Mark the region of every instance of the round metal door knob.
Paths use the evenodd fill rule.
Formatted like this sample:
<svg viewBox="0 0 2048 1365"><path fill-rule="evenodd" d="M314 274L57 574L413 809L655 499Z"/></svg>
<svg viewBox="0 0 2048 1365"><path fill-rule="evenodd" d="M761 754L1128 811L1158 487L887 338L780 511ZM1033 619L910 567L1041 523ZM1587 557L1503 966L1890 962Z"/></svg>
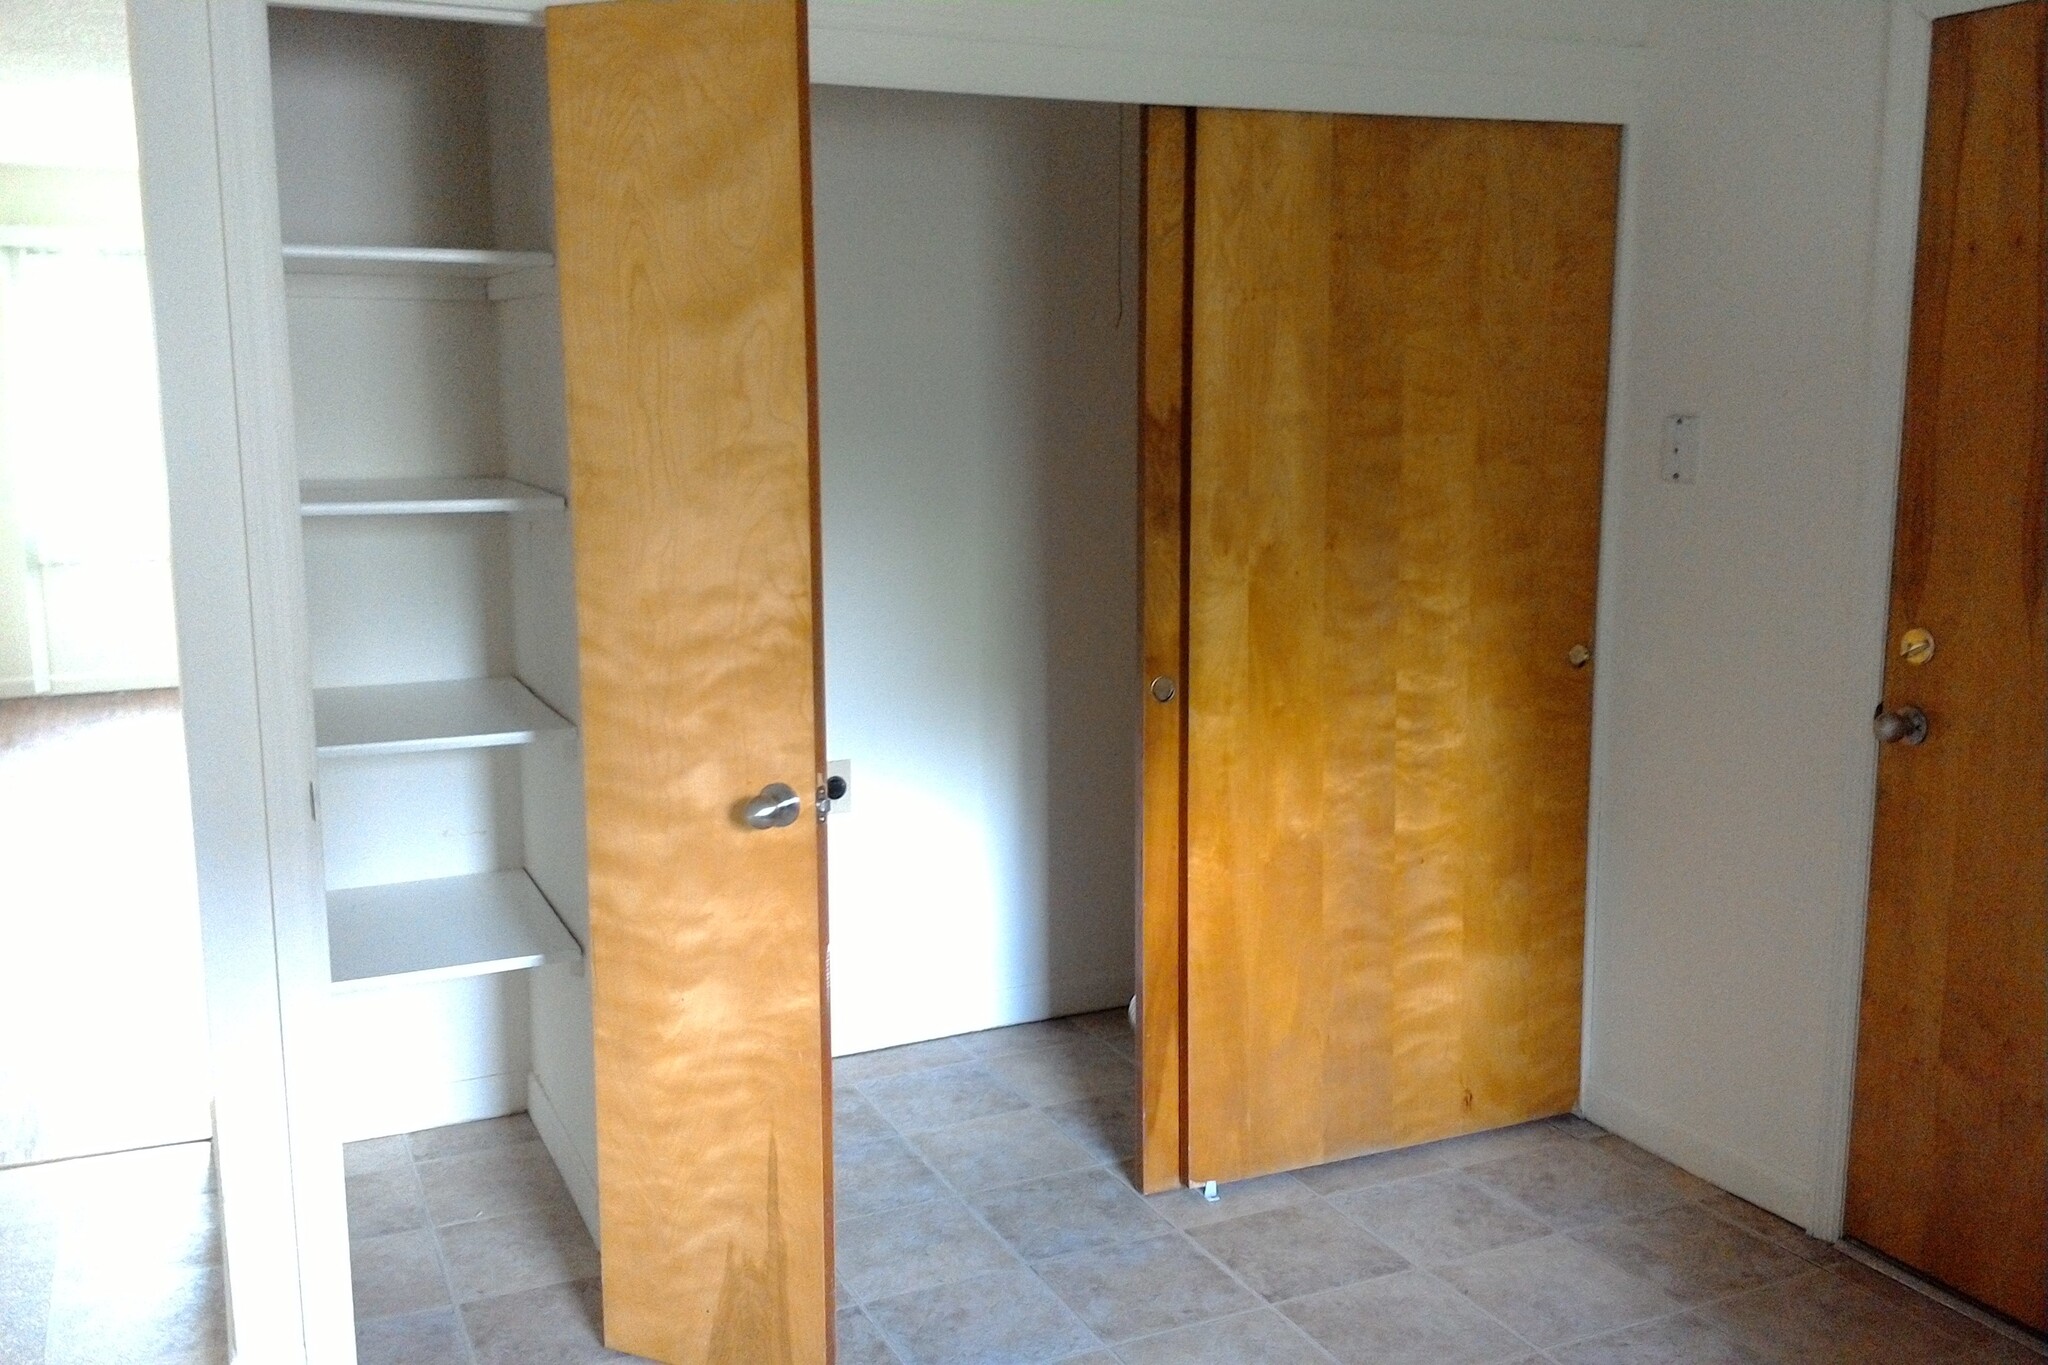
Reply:
<svg viewBox="0 0 2048 1365"><path fill-rule="evenodd" d="M1567 662L1574 669L1583 669L1592 657L1592 652L1588 646L1582 643L1571 646L1567 653Z"/></svg>
<svg viewBox="0 0 2048 1365"><path fill-rule="evenodd" d="M801 814L802 800L796 791L786 783L770 783L759 794L748 801L744 809L745 822L753 829L762 830L787 827L795 823Z"/></svg>
<svg viewBox="0 0 2048 1365"><path fill-rule="evenodd" d="M1917 746L1925 742L1929 733L1929 721L1924 711L1916 706L1909 705L1893 710L1879 710L1874 727L1877 738L1884 743Z"/></svg>

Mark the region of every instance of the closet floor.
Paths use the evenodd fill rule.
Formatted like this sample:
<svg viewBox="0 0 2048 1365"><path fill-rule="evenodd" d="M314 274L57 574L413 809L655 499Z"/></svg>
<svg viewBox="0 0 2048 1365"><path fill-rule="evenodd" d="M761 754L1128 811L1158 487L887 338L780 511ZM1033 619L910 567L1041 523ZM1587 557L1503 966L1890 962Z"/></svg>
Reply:
<svg viewBox="0 0 2048 1365"><path fill-rule="evenodd" d="M1190 1191L1141 1198L1126 1173L1135 1139L1130 1031L1118 1011L844 1057L835 1064L839 1365L1481 1365L2042 1364L2038 1352L1897 1283L1770 1215L1577 1118L1558 1119L1225 1187L1215 1204ZM594 1249L529 1124L521 1117L351 1146L348 1158L362 1365L557 1365L625 1359L600 1347Z"/></svg>
<svg viewBox="0 0 2048 1365"><path fill-rule="evenodd" d="M0 1363L14 1365L224 1365L228 1358L217 1199L211 1177L211 1144L202 1142L0 1170Z"/></svg>

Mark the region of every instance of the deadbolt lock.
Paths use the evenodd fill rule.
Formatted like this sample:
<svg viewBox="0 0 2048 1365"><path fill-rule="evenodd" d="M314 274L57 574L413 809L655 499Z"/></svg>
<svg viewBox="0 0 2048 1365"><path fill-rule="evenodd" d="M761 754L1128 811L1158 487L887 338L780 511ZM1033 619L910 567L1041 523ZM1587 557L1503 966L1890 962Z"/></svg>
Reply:
<svg viewBox="0 0 2048 1365"><path fill-rule="evenodd" d="M1926 664L1935 654L1935 640L1931 633L1923 628L1915 627L1905 631L1900 640L1899 655L1907 664L1916 666Z"/></svg>

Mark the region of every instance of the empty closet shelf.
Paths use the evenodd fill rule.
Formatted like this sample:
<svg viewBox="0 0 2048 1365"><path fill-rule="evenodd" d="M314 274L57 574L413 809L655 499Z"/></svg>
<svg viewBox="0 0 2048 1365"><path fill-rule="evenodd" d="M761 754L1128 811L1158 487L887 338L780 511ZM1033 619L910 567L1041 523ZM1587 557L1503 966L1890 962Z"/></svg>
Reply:
<svg viewBox="0 0 2048 1365"><path fill-rule="evenodd" d="M301 245L286 245L282 251L287 274L366 275L436 275L486 279L554 265L553 255L543 252L450 248Z"/></svg>
<svg viewBox="0 0 2048 1365"><path fill-rule="evenodd" d="M556 493L508 478L455 478L308 480L301 483L301 511L306 517L328 517L539 512L562 511L566 499Z"/></svg>
<svg viewBox="0 0 2048 1365"><path fill-rule="evenodd" d="M385 755L524 744L574 727L515 678L488 679L316 689L314 693L316 749L321 757Z"/></svg>
<svg viewBox="0 0 2048 1365"><path fill-rule="evenodd" d="M583 953L525 871L513 870L434 880L333 891L327 897L332 980L336 989L358 989L387 984L444 980L532 968L543 964L579 960Z"/></svg>

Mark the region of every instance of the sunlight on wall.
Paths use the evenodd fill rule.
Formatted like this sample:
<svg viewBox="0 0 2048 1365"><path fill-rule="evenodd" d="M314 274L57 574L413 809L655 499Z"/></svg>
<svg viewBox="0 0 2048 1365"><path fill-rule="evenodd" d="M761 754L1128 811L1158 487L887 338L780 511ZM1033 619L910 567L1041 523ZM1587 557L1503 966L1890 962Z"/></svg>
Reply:
<svg viewBox="0 0 2048 1365"><path fill-rule="evenodd" d="M0 571L0 626L0 696L170 686L176 682L176 650L169 577L167 494L147 280L140 254L93 249L34 249L0 245L0 520L0 547L11 567Z"/></svg>

